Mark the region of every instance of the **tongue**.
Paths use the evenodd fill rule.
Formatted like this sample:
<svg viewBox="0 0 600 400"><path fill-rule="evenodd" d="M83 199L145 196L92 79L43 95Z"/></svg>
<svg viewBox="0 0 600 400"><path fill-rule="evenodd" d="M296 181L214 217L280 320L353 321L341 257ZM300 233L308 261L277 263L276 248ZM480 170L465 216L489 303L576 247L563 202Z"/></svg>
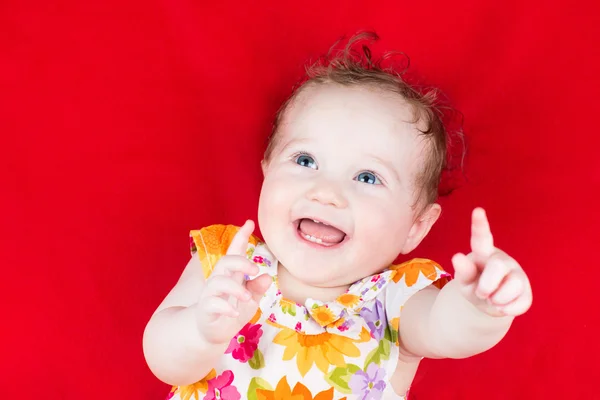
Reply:
<svg viewBox="0 0 600 400"><path fill-rule="evenodd" d="M345 238L345 233L336 228L335 227L315 222L309 219L301 219L299 226L300 231L305 235L309 235L315 238L321 239L323 243L332 244L336 244L341 242Z"/></svg>

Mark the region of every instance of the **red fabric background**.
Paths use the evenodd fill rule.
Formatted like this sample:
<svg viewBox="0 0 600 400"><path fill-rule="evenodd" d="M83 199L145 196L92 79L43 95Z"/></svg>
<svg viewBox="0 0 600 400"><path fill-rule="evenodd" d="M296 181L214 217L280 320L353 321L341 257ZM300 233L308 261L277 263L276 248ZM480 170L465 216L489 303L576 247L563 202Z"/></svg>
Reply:
<svg viewBox="0 0 600 400"><path fill-rule="evenodd" d="M142 357L141 336L148 317L177 279L188 258L187 230L213 223L239 223L255 216L261 176L258 164L272 116L301 72L302 62L325 51L340 35L372 27L383 37L378 49L399 49L411 56L413 69L426 82L440 86L465 116L465 129L470 139L469 184L442 201L445 212L433 232L413 255L433 258L448 266L452 253L468 250L470 209L479 204L487 208L498 245L519 259L530 275L535 295L533 310L518 320L504 341L486 354L467 360L425 361L414 384L414 399L597 399L600 316L595 285L598 244L600 171L598 164L599 15L590 2L503 2L459 1L363 3L335 2L253 3L184 1L27 2L6 0L0 3L0 134L2 294L0 397L26 399L162 399L168 389L151 375Z"/></svg>

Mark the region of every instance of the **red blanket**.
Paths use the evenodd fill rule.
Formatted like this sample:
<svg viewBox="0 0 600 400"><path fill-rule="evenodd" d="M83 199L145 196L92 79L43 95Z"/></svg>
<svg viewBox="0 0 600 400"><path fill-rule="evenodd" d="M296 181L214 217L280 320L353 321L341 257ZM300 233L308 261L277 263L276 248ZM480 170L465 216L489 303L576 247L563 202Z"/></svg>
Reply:
<svg viewBox="0 0 600 400"><path fill-rule="evenodd" d="M598 244L600 171L598 160L599 12L580 1L541 2L430 1L426 2L302 2L102 1L29 2L4 0L0 5L0 164L2 303L0 338L0 397L26 399L163 399L168 388L153 377L143 360L141 339L145 324L157 305L175 283L188 258L188 230L214 223L238 223L255 216L261 176L259 162L273 114L301 73L304 60L319 55L341 35L372 27L383 37L377 48L404 50L412 59L411 69L425 82L439 86L465 116L465 131L469 139L468 184L442 200L444 215L423 244L412 255L433 258L448 268L453 252L468 250L470 210L480 204L487 209L498 246L517 258L528 272L534 289L534 306L528 314L517 319L505 340L491 351L468 360L424 361L414 383L414 399L589 399L597 397L600 312L595 288Z"/></svg>

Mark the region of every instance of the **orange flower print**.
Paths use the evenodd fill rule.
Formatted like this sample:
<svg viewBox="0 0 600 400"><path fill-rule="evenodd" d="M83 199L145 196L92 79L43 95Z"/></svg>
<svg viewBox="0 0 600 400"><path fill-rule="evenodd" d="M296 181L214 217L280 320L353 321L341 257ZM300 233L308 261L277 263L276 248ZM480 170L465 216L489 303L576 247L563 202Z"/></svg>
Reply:
<svg viewBox="0 0 600 400"><path fill-rule="evenodd" d="M279 382L275 390L256 389L257 400L333 400L334 390L333 388L318 393L313 397L308 388L300 382L296 383L292 391L285 376ZM345 397L340 400L345 400Z"/></svg>
<svg viewBox="0 0 600 400"><path fill-rule="evenodd" d="M225 255L232 240L239 230L239 227L228 225L212 225L199 230L194 230L190 232L190 237L192 238L191 249L200 258L204 275L205 279L211 274L213 269L220 258ZM249 246L254 248L258 243L258 238L253 235L249 239Z"/></svg>
<svg viewBox="0 0 600 400"><path fill-rule="evenodd" d="M404 275L406 287L412 287L417 281L421 272L427 279L432 281L436 279L437 275L436 267L440 268L440 266L432 261L424 259L415 259L410 261L390 267L390 269L395 271L395 273L392 277L392 279L396 284Z"/></svg>
<svg viewBox="0 0 600 400"><path fill-rule="evenodd" d="M344 307L352 307L357 306L360 300L360 297L356 295L348 293L346 293L341 295L335 300Z"/></svg>
<svg viewBox="0 0 600 400"><path fill-rule="evenodd" d="M262 316L262 312L260 308L258 308L254 316L249 322L251 324L255 324L261 317Z"/></svg>
<svg viewBox="0 0 600 400"><path fill-rule="evenodd" d="M332 312L327 306L321 306L310 309L310 313L317 323L322 326L326 326L330 324L336 320L336 316Z"/></svg>
<svg viewBox="0 0 600 400"><path fill-rule="evenodd" d="M178 394L182 400L201 400L208 391L208 381L214 379L216 376L216 372L213 368L203 379L193 384L189 385L182 386L176 387L178 386L173 387L170 393L171 398L174 394Z"/></svg>

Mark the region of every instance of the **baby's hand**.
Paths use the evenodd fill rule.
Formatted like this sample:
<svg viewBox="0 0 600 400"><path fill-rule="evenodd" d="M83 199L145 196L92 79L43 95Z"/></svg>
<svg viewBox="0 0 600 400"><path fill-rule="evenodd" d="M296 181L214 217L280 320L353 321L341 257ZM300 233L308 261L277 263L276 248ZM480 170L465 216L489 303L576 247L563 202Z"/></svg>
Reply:
<svg viewBox="0 0 600 400"><path fill-rule="evenodd" d="M209 343L214 344L228 343L254 316L258 308L259 301L270 285L272 278L266 274L260 276L250 281L246 282L243 274L252 275L258 274L258 267L246 258L248 240L254 229L253 221L247 221L239 230L232 241L226 253L217 263L214 270L208 279L198 302L196 316L198 329L203 338Z"/></svg>
<svg viewBox="0 0 600 400"><path fill-rule="evenodd" d="M476 208L472 215L471 252L468 256L458 252L452 259L455 270L455 278L460 284L461 291L465 297L485 313L494 316L517 316L526 312L532 304L532 293L530 283L526 274L517 261L502 251L494 247L492 235L485 211L481 208Z"/></svg>

